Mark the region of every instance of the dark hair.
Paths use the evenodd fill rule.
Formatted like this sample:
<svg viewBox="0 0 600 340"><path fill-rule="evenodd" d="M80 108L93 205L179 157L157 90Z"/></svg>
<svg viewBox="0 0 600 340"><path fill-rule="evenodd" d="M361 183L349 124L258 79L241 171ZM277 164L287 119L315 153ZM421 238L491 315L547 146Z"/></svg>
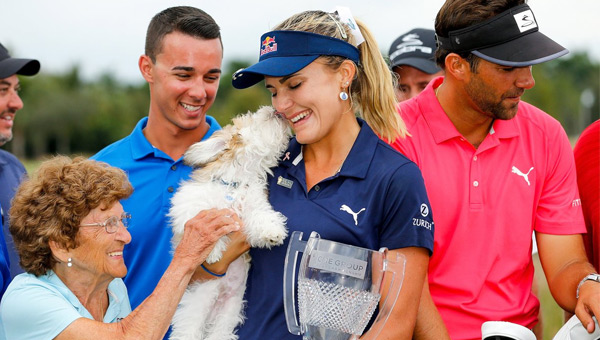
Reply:
<svg viewBox="0 0 600 340"><path fill-rule="evenodd" d="M526 2L526 0L447 0L442 6L436 15L435 24L435 31L438 36L443 37L448 37L450 31L452 31L468 27L486 20L511 8L517 6ZM445 69L445 60L448 54L453 53L438 46L435 53L436 63L443 69ZM469 62L471 70L475 73L480 59L470 52L456 53Z"/></svg>
<svg viewBox="0 0 600 340"><path fill-rule="evenodd" d="M201 39L219 39L223 48L220 32L220 28L211 16L205 12L197 8L188 6L177 6L168 8L155 15L152 19L147 30L145 46L145 53L154 63L156 56L161 52L163 36L173 32L178 32Z"/></svg>
<svg viewBox="0 0 600 340"><path fill-rule="evenodd" d="M38 276L44 274L56 264L57 260L53 257L49 244L52 240L68 250L78 247L77 236L82 219L97 207L108 208L120 200L129 197L133 190L124 171L104 163L79 157L72 159L65 156L57 156L42 163L36 173L19 186L10 209L10 223L9 228L14 240L15 246L19 254L21 267L27 272Z"/></svg>

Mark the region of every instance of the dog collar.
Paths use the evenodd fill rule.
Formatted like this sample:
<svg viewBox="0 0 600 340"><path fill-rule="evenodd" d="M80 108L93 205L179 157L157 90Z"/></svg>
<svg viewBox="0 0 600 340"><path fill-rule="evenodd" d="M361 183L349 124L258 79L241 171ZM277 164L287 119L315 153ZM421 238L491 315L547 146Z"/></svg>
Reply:
<svg viewBox="0 0 600 340"><path fill-rule="evenodd" d="M223 185L234 188L235 189L239 186L239 182L228 182L222 179L220 179L220 183Z"/></svg>

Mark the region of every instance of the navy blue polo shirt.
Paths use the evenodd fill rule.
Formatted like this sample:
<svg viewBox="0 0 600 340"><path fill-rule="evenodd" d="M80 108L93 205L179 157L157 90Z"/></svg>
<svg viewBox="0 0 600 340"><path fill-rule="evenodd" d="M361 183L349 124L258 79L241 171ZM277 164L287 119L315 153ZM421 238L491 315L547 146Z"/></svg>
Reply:
<svg viewBox="0 0 600 340"><path fill-rule="evenodd" d="M359 119L361 129L355 143L341 169L337 174L320 182L307 192L301 145L293 138L282 160L269 179L269 200L273 207L288 218L287 225L290 234L294 231L301 231L305 241L313 230L318 232L322 238L375 250L384 247L395 249L407 247L423 247L433 252L433 219L422 176L417 166L380 139L363 120ZM259 339L301 339L301 337L290 334L287 329L283 304L283 268L289 237L283 245L269 250L252 248L250 252L252 259L245 298L247 302L246 313L247 320L239 329L240 340Z"/></svg>
<svg viewBox="0 0 600 340"><path fill-rule="evenodd" d="M19 265L19 256L14 245L13 239L9 231L9 222L8 213L10 209L12 200L18 187L23 179L27 176L26 170L23 164L12 154L4 150L0 150L0 203L4 210L4 219L3 236L6 241L6 246L8 253L7 261L10 263L10 276L11 278L24 271Z"/></svg>
<svg viewBox="0 0 600 340"><path fill-rule="evenodd" d="M127 287L132 309L134 309L152 293L172 260L171 239L173 235L167 216L171 203L171 199L182 181L189 178L192 168L183 163L183 158L175 160L160 150L152 146L143 134L143 130L147 123L147 116L139 121L130 135L108 146L91 158L122 169L126 172L134 190L131 196L121 202L125 211L130 213L132 217L128 229L133 239L124 249L124 259L128 272L124 279ZM221 128L214 118L206 115L206 120L210 127L202 140L209 138L213 133ZM164 338L168 339L169 333Z"/></svg>
<svg viewBox="0 0 600 340"><path fill-rule="evenodd" d="M8 286L11 281L11 278L9 270L9 256L7 250L6 244L3 233L0 233L0 299L1 299ZM4 226L4 221L6 217L1 205L0 206L0 228ZM1 326L0 329L1 332Z"/></svg>

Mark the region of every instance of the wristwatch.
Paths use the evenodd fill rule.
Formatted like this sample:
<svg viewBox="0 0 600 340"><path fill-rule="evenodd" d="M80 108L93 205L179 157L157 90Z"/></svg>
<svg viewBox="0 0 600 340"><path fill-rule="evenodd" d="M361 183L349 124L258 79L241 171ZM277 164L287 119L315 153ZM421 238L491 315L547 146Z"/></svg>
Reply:
<svg viewBox="0 0 600 340"><path fill-rule="evenodd" d="M600 283L600 274L590 274L588 275L582 279L578 285L576 295L577 300L579 297L579 292L580 288L583 284L585 282L589 280L594 281Z"/></svg>

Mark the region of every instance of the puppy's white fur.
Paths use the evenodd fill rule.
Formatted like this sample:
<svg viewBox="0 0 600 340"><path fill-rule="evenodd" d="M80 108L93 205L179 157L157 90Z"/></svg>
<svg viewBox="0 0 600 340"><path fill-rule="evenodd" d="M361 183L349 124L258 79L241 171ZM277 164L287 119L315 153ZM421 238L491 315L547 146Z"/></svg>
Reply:
<svg viewBox="0 0 600 340"><path fill-rule="evenodd" d="M262 107L257 112L244 114L234 118L231 124L216 132L207 140L192 145L184 155L184 161L195 167L190 179L182 183L172 200L172 206L169 213L173 231L172 245L174 249L182 238L185 223L200 211L211 208L229 208L234 210L242 220L248 242L253 247L269 247L282 244L287 234L285 224L286 218L271 207L267 195L267 175L272 173L270 169L276 165L287 147L291 132L286 122L275 114L272 107ZM237 326L244 321L243 300L250 261L249 254L244 254L230 265L224 277L208 281L191 283L184 295L172 321L171 340L234 340L238 338L234 331ZM226 236L219 240L207 259L207 263L218 262L230 239Z"/></svg>

